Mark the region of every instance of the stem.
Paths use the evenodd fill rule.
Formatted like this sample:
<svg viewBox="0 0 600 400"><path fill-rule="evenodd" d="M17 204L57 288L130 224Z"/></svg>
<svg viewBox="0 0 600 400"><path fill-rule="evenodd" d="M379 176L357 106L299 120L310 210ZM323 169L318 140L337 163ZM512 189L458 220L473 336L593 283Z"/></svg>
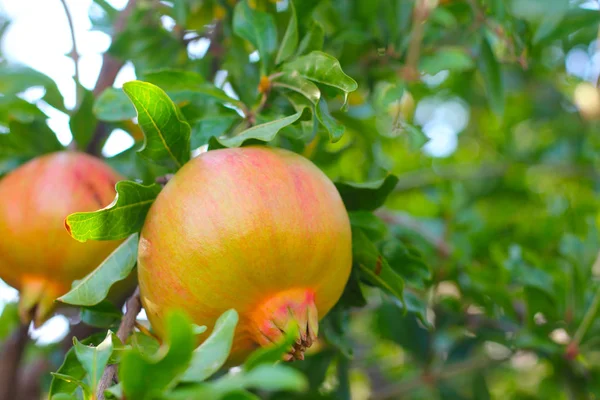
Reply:
<svg viewBox="0 0 600 400"><path fill-rule="evenodd" d="M124 344L133 331L135 326L137 316L142 309L140 298L139 287L137 287L132 296L128 300L126 306L126 312L117 331L117 336L121 341ZM96 398L99 400L105 400L104 393L112 384L117 372L117 368L116 365L110 365L106 367L97 389Z"/></svg>
<svg viewBox="0 0 600 400"><path fill-rule="evenodd" d="M572 340L571 345L578 346L587 332L592 323L596 317L600 308L600 286L599 286L594 296L592 303L586 313L581 323L577 329Z"/></svg>
<svg viewBox="0 0 600 400"><path fill-rule="evenodd" d="M81 97L80 77L79 66L79 54L77 49L77 45L74 26L72 16L68 7L65 0L60 0L65 12L69 26L72 42L72 49L70 53L70 56L73 60L75 68L74 78L76 85L76 90L75 105L74 110L77 110L79 108Z"/></svg>
<svg viewBox="0 0 600 400"><path fill-rule="evenodd" d="M29 340L28 327L29 329L29 323L25 324L21 324L9 339L5 343L0 355L0 400L12 400L16 398L17 390L17 380L19 367L24 351Z"/></svg>

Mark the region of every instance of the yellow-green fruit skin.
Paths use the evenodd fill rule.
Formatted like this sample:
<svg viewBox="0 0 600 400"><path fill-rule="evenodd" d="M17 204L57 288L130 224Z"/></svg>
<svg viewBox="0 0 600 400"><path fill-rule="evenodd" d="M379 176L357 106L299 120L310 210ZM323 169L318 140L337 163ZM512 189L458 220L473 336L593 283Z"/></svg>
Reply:
<svg viewBox="0 0 600 400"><path fill-rule="evenodd" d="M351 233L348 215L334 184L309 160L286 150L256 146L207 152L189 162L168 183L151 207L141 234L138 262L138 274L142 301L152 326L161 336L164 332L163 321L169 309L181 309L187 312L196 324L212 328L217 318L227 309L236 308L240 317L229 362L239 362L258 346L254 330L257 324L255 311L266 301L289 289L305 289L313 293L319 318L323 317L340 298L350 273L351 265Z"/></svg>
<svg viewBox="0 0 600 400"><path fill-rule="evenodd" d="M111 203L116 193L114 187L120 176L99 159L83 153L64 151L49 154L35 159L12 171L0 180L0 271L0 277L10 285L21 291L21 315L24 320L29 319L28 310L37 306L35 321L38 325L47 317L55 299L69 290L73 280L80 279L100 264L118 245L119 241L91 242L81 243L73 239L65 229L64 220L67 215L80 211L93 211L104 207Z"/></svg>

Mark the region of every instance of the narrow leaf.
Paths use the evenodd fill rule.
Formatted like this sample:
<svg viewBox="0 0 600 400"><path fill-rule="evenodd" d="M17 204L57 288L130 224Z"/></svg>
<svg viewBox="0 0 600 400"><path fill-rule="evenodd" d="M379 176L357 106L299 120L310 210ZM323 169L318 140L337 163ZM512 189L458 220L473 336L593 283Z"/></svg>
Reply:
<svg viewBox="0 0 600 400"><path fill-rule="evenodd" d="M295 7L293 1L294 0L289 0L289 6L291 14L289 22L285 33L283 39L276 57L275 64L279 64L287 59L293 55L298 45L298 25Z"/></svg>
<svg viewBox="0 0 600 400"><path fill-rule="evenodd" d="M136 110L127 96L122 89L108 88L102 92L100 96L96 100L93 107L93 111L95 115L99 120L112 122L130 120L136 117Z"/></svg>
<svg viewBox="0 0 600 400"><path fill-rule="evenodd" d="M283 128L297 121L302 115L303 111L296 112L296 114L252 127L242 132L237 136L229 138L211 138L209 148L211 149L228 147L227 148L242 146L246 141L253 140L264 142L268 142L274 139L279 131Z"/></svg>
<svg viewBox="0 0 600 400"><path fill-rule="evenodd" d="M484 38L481 43L479 66L480 72L483 78L490 105L492 111L498 115L502 115L504 111L504 90L500 66L494 55L491 47L487 39Z"/></svg>
<svg viewBox="0 0 600 400"><path fill-rule="evenodd" d="M318 104L316 108L316 115L320 123L325 127L329 134L330 141L334 143L340 140L344 133L345 129L344 125L339 123L330 115L327 103L324 99L321 99Z"/></svg>
<svg viewBox="0 0 600 400"><path fill-rule="evenodd" d="M167 332L166 339L157 353L150 357L143 356L136 348L126 351L122 356L119 371L119 377L126 398L140 400L157 398L168 389L175 385L179 377L186 369L191 359L195 341L191 323L186 315L180 312L172 312L167 316L166 323Z"/></svg>
<svg viewBox="0 0 600 400"><path fill-rule="evenodd" d="M178 169L190 159L190 135L191 129L178 108L162 89L149 83L138 81L133 81L124 84L123 89L134 105L137 112L139 125L145 135L144 145L139 152L144 157L161 165L167 165Z"/></svg>
<svg viewBox="0 0 600 400"><path fill-rule="evenodd" d="M218 319L210 336L194 351L191 363L181 380L185 382L201 382L207 379L220 369L224 364L228 357L230 352L234 334L238 321L238 315L236 311L232 309L222 314Z"/></svg>
<svg viewBox="0 0 600 400"><path fill-rule="evenodd" d="M76 112L71 117L69 123L70 129L79 149L85 149L92 137L96 128L97 122L96 118L93 112L94 98L93 94L91 91L79 86L78 88L83 94L82 100Z"/></svg>
<svg viewBox="0 0 600 400"><path fill-rule="evenodd" d="M335 57L320 51L314 51L307 55L299 57L283 65L284 71L295 71L301 76L312 81L337 88L343 91L347 94L357 89L358 85L356 81L344 73L339 62Z"/></svg>
<svg viewBox="0 0 600 400"><path fill-rule="evenodd" d="M161 191L160 185L155 184L146 186L130 181L121 181L116 184L117 195L114 201L104 209L92 212L80 212L69 215L65 221L65 226L73 238L79 241L96 240L113 240L122 239L141 230L147 213L151 205Z"/></svg>
<svg viewBox="0 0 600 400"><path fill-rule="evenodd" d="M97 347L84 345L75 338L74 339L74 347L76 356L86 372L89 380L89 384L91 391L95 392L99 382L113 350L112 336L112 332L109 331L104 341L100 343Z"/></svg>
<svg viewBox="0 0 600 400"><path fill-rule="evenodd" d="M312 25L301 41L298 48L296 55L303 55L309 53L313 51L319 51L323 49L324 41L324 30L322 26L318 23L313 21Z"/></svg>
<svg viewBox="0 0 600 400"><path fill-rule="evenodd" d="M313 105L317 104L321 96L319 88L309 80L304 78L296 71L284 73L273 80L272 85L275 87L280 87L294 91L306 97Z"/></svg>
<svg viewBox="0 0 600 400"><path fill-rule="evenodd" d="M137 258L139 234L133 234L116 249L93 271L75 284L73 288L67 293L58 299L61 302L79 306L90 306L98 304L105 299L111 287L117 282L127 278L135 266Z"/></svg>
<svg viewBox="0 0 600 400"><path fill-rule="evenodd" d="M377 248L360 229L354 228L352 231L352 239L353 261L358 267L363 280L368 282L381 288L398 299L404 302L403 291L404 284L401 277L392 269L383 255L381 255Z"/></svg>
<svg viewBox="0 0 600 400"><path fill-rule="evenodd" d="M260 54L262 70L263 75L266 75L270 57L277 47L277 32L275 23L273 18L270 14L256 10L251 8L247 0L242 0L235 6L233 17L233 30L236 35L250 42Z"/></svg>
<svg viewBox="0 0 600 400"><path fill-rule="evenodd" d="M143 74L143 80L159 87L166 91L170 91L185 90L202 84L206 81L203 76L197 73L192 71L172 69L159 69L161 70L148 71Z"/></svg>
<svg viewBox="0 0 600 400"><path fill-rule="evenodd" d="M467 53L465 49L448 47L450 48L442 48L438 50L432 55L423 57L420 62L420 70L428 74L434 75L443 70L456 71L463 71L471 69L476 65L470 55Z"/></svg>

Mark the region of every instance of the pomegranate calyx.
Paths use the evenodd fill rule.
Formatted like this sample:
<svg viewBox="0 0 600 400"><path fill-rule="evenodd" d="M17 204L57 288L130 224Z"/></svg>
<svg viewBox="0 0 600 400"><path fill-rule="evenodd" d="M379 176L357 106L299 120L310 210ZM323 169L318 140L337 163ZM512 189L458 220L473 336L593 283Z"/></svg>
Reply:
<svg viewBox="0 0 600 400"><path fill-rule="evenodd" d="M283 358L287 361L296 360L303 360L305 351L316 341L318 334L318 313L316 308L314 291L307 289L293 289L280 292L270 297L258 307L251 317L253 324L252 334L256 342L262 346L269 346L283 340L287 334L293 330L297 330L297 337L295 342Z"/></svg>

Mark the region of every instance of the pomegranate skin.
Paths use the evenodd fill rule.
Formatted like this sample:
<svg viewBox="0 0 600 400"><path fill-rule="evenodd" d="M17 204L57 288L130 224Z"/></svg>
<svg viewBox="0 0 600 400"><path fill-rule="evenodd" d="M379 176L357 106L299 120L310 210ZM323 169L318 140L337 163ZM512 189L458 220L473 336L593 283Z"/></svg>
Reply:
<svg viewBox="0 0 600 400"><path fill-rule="evenodd" d="M83 153L64 151L46 155L35 159L12 171L0 180L0 268L0 278L20 291L20 315L24 323L33 318L36 325L43 323L51 311L55 299L69 290L73 280L80 279L99 265L122 241L93 241L81 243L70 237L64 226L64 218L72 212L97 210L110 204L116 193L113 185L122 178L99 159ZM35 315L30 314L35 308Z"/></svg>
<svg viewBox="0 0 600 400"><path fill-rule="evenodd" d="M239 312L239 319L228 364L239 363L254 349L277 339L268 332L269 327L279 335L286 327L288 315L298 312L294 322L305 325L300 354L315 340L317 318L322 318L340 298L351 271L351 233L349 219L342 201L333 183L309 160L286 150L256 146L207 152L187 163L168 183L151 208L141 234L138 261L138 275L142 301L153 328L159 335L163 334L163 320L169 309L181 309L187 312L195 323L213 328L216 319L225 311L233 307Z"/></svg>

